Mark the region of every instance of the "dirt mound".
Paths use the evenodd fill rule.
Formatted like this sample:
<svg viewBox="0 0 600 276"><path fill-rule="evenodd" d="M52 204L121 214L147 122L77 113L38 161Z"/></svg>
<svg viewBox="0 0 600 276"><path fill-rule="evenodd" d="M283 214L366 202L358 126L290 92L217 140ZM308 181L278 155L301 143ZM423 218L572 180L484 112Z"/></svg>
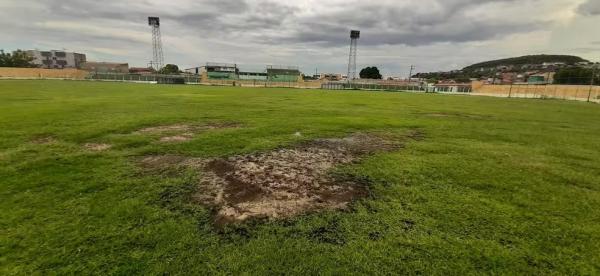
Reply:
<svg viewBox="0 0 600 276"><path fill-rule="evenodd" d="M401 144L375 135L357 134L346 138L317 140L292 149L281 149L270 152L251 155L236 156L225 159L214 159L205 164L199 191L195 198L201 203L216 207L216 223L221 224L242 221L252 217L279 218L294 216L305 212L324 209L343 209L353 200L367 195L366 187L357 185L351 181L336 179L330 171L337 166L354 162L362 156L379 151L389 151L399 148Z"/></svg>

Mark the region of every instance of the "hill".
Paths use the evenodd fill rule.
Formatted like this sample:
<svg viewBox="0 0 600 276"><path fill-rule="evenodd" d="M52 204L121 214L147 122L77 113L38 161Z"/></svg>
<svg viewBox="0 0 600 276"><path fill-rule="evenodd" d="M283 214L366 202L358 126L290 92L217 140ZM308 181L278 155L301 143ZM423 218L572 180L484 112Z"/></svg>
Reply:
<svg viewBox="0 0 600 276"><path fill-rule="evenodd" d="M482 68L493 68L499 66L516 66L528 64L540 64L550 62L560 62L568 64L573 64L579 62L587 62L589 61L577 56L565 55L528 55L526 56L517 57L495 60L482 62L471 65L464 68L463 71L473 71Z"/></svg>

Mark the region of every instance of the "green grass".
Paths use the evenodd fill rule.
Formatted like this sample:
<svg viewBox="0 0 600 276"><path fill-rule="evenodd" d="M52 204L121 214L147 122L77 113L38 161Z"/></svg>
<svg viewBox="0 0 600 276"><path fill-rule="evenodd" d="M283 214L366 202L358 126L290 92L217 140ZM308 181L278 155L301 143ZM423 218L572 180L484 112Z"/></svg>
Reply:
<svg viewBox="0 0 600 276"><path fill-rule="evenodd" d="M468 274L475 273L508 274L600 274L600 106L580 102L418 94L189 86L179 86L63 81L4 81L0 82L0 274L124 274L289 273L306 274L379 273ZM152 173L141 171L134 160L141 155L170 153L201 157L223 156L266 150L318 137L341 136L358 131L382 131L404 133L413 129L422 130L426 139L409 143L400 151L373 156L346 169L370 182L371 196L354 204L353 211L316 213L282 221L254 223L219 230L212 227L210 210L190 203L198 172ZM210 131L182 144L158 144L150 137L128 134L145 126L174 123L199 123L229 121L242 123L242 128ZM110 143L114 147L101 153L84 150L82 143ZM56 142L48 144L33 143L37 138L51 136Z"/></svg>

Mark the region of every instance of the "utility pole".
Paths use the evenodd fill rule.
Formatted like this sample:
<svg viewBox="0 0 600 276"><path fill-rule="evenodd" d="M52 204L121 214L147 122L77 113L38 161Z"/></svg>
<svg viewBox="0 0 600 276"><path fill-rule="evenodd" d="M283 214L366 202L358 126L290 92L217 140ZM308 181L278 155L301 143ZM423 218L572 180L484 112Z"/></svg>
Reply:
<svg viewBox="0 0 600 276"><path fill-rule="evenodd" d="M415 68L415 67L416 66L412 65L410 66L410 70L408 78L408 82L410 82L412 77L412 73Z"/></svg>

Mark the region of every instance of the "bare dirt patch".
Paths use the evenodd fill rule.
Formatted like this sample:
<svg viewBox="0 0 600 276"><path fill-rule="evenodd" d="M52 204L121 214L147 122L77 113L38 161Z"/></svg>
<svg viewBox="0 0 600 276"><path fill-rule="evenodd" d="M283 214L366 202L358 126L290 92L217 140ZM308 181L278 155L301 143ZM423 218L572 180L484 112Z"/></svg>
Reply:
<svg viewBox="0 0 600 276"><path fill-rule="evenodd" d="M479 119L488 118L488 116L483 115L471 114L456 112L439 112L437 113L420 113L419 115L427 116L428 117L449 118L453 117L456 118L464 118Z"/></svg>
<svg viewBox="0 0 600 276"><path fill-rule="evenodd" d="M42 136L34 138L33 138L30 143L44 145L51 144L57 142L57 140L55 137L51 136Z"/></svg>
<svg viewBox="0 0 600 276"><path fill-rule="evenodd" d="M226 123L213 123L201 125L181 124L166 125L150 127L144 128L134 132L136 134L155 135L159 135L163 136L159 139L160 142L175 143L188 141L192 139L197 133L210 130L216 129L235 128L239 127L239 124L230 122Z"/></svg>
<svg viewBox="0 0 600 276"><path fill-rule="evenodd" d="M185 124L175 124L171 125L168 125L149 127L138 130L136 133L149 133L153 134L167 132L190 131L194 129L194 126Z"/></svg>
<svg viewBox="0 0 600 276"><path fill-rule="evenodd" d="M192 139L194 135L193 133L183 133L185 134L178 135L161 137L160 140L160 142L183 142L188 141Z"/></svg>
<svg viewBox="0 0 600 276"><path fill-rule="evenodd" d="M355 184L351 179L340 180L330 172L337 166L355 162L365 155L380 151L391 151L402 146L399 142L385 139L379 136L363 134L357 134L341 139L321 139L290 149L280 149L269 152L250 155L235 156L225 159L216 159L208 161L205 166L196 200L203 204L216 207L216 225L243 221L250 218L285 218L311 211L327 209L345 209L352 200L367 196L367 187Z"/></svg>
<svg viewBox="0 0 600 276"><path fill-rule="evenodd" d="M109 149L113 146L109 144L99 143L87 143L83 145L84 148L89 150L96 151L104 151Z"/></svg>
<svg viewBox="0 0 600 276"><path fill-rule="evenodd" d="M330 209L346 209L353 200L368 196L368 189L360 179L334 173L336 167L355 162L368 155L378 152L386 152L400 149L406 140L421 140L424 136L420 131L412 131L403 136L395 135L356 134L343 138L314 140L294 147L277 149L272 151L246 155L239 155L226 158L206 159L193 158L177 155L149 156L140 159L141 167L151 171L167 171L174 168L192 168L201 172L198 189L192 196L194 202L214 208L216 225L221 225L240 222L254 218L262 218L273 219L290 217L309 212Z"/></svg>
<svg viewBox="0 0 600 276"><path fill-rule="evenodd" d="M164 125L144 128L137 131L134 133L151 134L158 134L168 132L196 132L214 129L234 128L239 127L239 123L228 122L223 123L212 123L201 125L184 124L180 124Z"/></svg>
<svg viewBox="0 0 600 276"><path fill-rule="evenodd" d="M161 169L166 168L180 164L187 160L187 157L178 155L158 155L154 156L149 156L143 157L140 161L141 167L149 169Z"/></svg>

